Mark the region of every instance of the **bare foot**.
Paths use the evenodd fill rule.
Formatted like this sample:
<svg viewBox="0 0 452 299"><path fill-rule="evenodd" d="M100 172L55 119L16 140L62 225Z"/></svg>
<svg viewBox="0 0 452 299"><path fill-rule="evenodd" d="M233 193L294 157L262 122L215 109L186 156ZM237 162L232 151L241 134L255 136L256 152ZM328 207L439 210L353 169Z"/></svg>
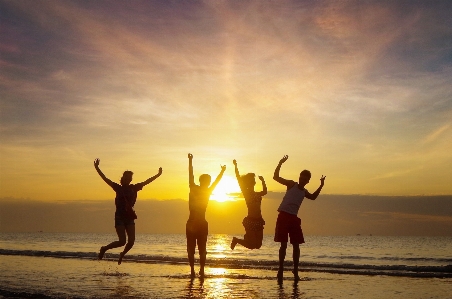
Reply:
<svg viewBox="0 0 452 299"><path fill-rule="evenodd" d="M118 264L119 266L122 262L122 260L124 256L124 254L122 251L119 255Z"/></svg>
<svg viewBox="0 0 452 299"><path fill-rule="evenodd" d="M102 260L103 257L106 251L105 247L103 246L102 246L99 251L98 256L98 260Z"/></svg>
<svg viewBox="0 0 452 299"><path fill-rule="evenodd" d="M203 279L205 274L204 273L204 269L202 269L199 271L199 275L201 279Z"/></svg>
<svg viewBox="0 0 452 299"><path fill-rule="evenodd" d="M193 279L196 277L196 274L194 270L192 270L191 273L190 278Z"/></svg>
<svg viewBox="0 0 452 299"><path fill-rule="evenodd" d="M235 237L233 237L230 247L231 247L231 250L234 250L235 246L236 246L237 242L238 239Z"/></svg>

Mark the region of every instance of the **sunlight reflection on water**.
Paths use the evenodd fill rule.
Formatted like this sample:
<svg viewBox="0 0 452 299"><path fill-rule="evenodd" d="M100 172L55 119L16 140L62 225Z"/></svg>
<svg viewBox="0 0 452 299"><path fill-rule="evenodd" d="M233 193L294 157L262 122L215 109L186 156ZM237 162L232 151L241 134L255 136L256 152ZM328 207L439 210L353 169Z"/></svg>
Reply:
<svg viewBox="0 0 452 299"><path fill-rule="evenodd" d="M230 251L231 250L229 245L230 241L230 237L227 235L216 235L215 237L211 239L211 244L212 244L208 249L208 255L216 259L222 259L227 257L226 251Z"/></svg>

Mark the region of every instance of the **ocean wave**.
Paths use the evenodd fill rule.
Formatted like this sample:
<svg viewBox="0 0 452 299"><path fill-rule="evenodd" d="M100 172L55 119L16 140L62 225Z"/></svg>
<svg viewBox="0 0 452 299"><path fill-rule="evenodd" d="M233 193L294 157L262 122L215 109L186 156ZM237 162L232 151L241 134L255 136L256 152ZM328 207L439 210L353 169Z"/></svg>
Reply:
<svg viewBox="0 0 452 299"><path fill-rule="evenodd" d="M424 277L447 278L452 277L452 265L450 264L443 266L423 266L401 265L376 265L368 264L364 265L349 263L328 263L306 262L300 262L300 270L308 272L324 272L337 274L370 275L382 275L412 277ZM209 258L206 264L212 267L220 267L234 269L251 269L274 270L278 269L278 261L247 260L233 259L215 259ZM97 260L97 253L93 252L44 251L34 250L18 250L0 249L0 255L7 255L60 258L88 259ZM127 262L144 263L155 263L187 264L187 258L156 255L133 255L127 255ZM104 259L108 261L116 260L120 255L110 253ZM292 262L287 260L284 267L292 267Z"/></svg>
<svg viewBox="0 0 452 299"><path fill-rule="evenodd" d="M375 257L359 255L343 255L337 256L320 255L315 258L322 259L329 259L352 260L357 260L380 261L396 261L419 262L431 262L447 264L452 264L452 258L441 258L419 257L408 257L386 256L381 256Z"/></svg>

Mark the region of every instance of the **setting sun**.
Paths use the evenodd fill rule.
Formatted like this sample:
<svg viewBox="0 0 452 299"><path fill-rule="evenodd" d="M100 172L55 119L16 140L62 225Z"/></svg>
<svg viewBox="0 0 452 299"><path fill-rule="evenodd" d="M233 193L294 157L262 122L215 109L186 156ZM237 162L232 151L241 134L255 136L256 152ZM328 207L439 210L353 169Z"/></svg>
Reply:
<svg viewBox="0 0 452 299"><path fill-rule="evenodd" d="M212 194L211 199L219 202L232 201L236 200L237 198L237 193L241 193L240 188L236 179L230 176L225 175L221 180L217 186Z"/></svg>

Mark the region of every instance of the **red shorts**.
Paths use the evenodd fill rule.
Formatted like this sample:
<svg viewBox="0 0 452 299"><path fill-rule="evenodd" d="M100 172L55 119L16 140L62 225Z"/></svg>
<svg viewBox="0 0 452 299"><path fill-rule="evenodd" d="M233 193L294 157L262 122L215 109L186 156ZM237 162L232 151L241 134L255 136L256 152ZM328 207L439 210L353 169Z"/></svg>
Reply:
<svg viewBox="0 0 452 299"><path fill-rule="evenodd" d="M290 244L301 244L305 242L304 240L303 233L301 227L301 219L294 215L284 212L279 212L276 224L274 242L288 242L288 235L290 238Z"/></svg>

